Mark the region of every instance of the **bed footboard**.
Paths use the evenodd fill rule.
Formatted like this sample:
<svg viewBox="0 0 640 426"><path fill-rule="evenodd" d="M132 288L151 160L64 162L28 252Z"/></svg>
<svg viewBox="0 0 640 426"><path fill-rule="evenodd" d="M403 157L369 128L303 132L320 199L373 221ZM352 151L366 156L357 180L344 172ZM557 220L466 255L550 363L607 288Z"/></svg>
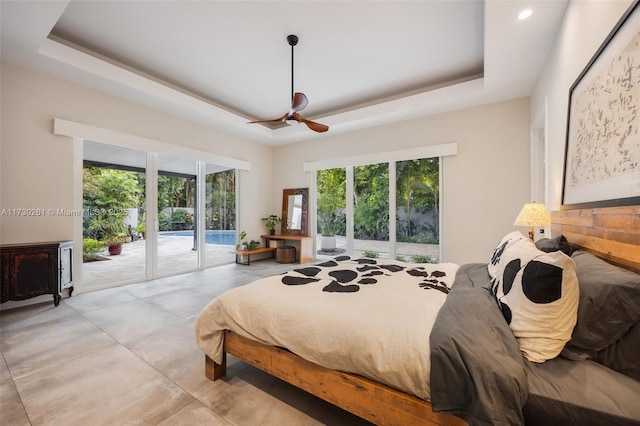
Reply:
<svg viewBox="0 0 640 426"><path fill-rule="evenodd" d="M205 375L214 381L226 374L226 352L262 370L318 397L378 425L467 425L463 420L453 415L433 412L430 403L360 376L328 369L309 362L286 350L261 344L226 330L224 340L225 353L222 364L217 364L207 356L205 366Z"/></svg>

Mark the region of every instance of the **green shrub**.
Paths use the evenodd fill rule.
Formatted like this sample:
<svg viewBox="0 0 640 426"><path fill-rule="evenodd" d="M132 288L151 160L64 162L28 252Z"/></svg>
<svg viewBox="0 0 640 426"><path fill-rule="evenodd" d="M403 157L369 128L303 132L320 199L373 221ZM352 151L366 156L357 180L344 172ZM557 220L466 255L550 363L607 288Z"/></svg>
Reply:
<svg viewBox="0 0 640 426"><path fill-rule="evenodd" d="M88 262L96 260L100 253L105 247L104 243L94 239L90 238L83 238L83 261Z"/></svg>
<svg viewBox="0 0 640 426"><path fill-rule="evenodd" d="M171 231L172 229L171 221L169 217L167 215L160 213L158 216L159 230L162 231Z"/></svg>
<svg viewBox="0 0 640 426"><path fill-rule="evenodd" d="M142 191L135 172L102 168L91 167L83 169L83 206L84 210L83 225L84 236L98 240L105 240L113 238L120 238L129 234L126 221L127 209L138 207Z"/></svg>
<svg viewBox="0 0 640 426"><path fill-rule="evenodd" d="M375 251L366 250L363 252L363 256L367 258L377 258L379 257L379 253Z"/></svg>
<svg viewBox="0 0 640 426"><path fill-rule="evenodd" d="M427 255L415 255L411 258L413 263L428 263L433 264L438 263L438 259L437 258L433 258Z"/></svg>
<svg viewBox="0 0 640 426"><path fill-rule="evenodd" d="M182 209L177 209L171 213L171 222L183 223L184 229L193 229L193 215L186 210Z"/></svg>

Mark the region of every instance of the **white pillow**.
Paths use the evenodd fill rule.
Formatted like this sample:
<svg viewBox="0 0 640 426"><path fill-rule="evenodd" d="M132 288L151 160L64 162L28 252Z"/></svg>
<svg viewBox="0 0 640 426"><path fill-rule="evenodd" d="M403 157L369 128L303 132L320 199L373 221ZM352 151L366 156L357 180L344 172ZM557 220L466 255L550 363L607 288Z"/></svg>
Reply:
<svg viewBox="0 0 640 426"><path fill-rule="evenodd" d="M491 278L496 278L498 271L498 265L506 248L511 246L517 242L526 238L523 234L518 231L512 231L503 237L496 247L493 252L490 260L488 264L488 271Z"/></svg>
<svg viewBox="0 0 640 426"><path fill-rule="evenodd" d="M577 319L578 297L578 284L575 271L575 264L573 260L560 251L545 253L537 249L532 241L526 238L507 245L496 265L497 271L496 277L492 281L492 289L504 316L518 342L521 352L529 361L540 362L555 358L562 350L570 338Z"/></svg>

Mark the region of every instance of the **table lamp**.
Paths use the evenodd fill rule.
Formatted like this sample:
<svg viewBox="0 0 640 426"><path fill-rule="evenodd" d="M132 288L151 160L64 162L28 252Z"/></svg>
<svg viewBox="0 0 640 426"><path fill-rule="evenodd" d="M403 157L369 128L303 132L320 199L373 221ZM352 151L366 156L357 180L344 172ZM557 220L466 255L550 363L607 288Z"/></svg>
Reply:
<svg viewBox="0 0 640 426"><path fill-rule="evenodd" d="M525 204L516 219L513 225L531 227L529 234L530 239L534 241L534 227L545 227L550 225L550 216L544 204L534 202Z"/></svg>

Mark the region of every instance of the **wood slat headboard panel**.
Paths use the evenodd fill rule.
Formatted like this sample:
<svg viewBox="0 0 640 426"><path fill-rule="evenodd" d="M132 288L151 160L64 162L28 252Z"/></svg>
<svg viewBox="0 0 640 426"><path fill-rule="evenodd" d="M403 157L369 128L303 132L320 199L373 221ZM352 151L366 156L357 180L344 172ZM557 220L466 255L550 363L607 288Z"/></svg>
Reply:
<svg viewBox="0 0 640 426"><path fill-rule="evenodd" d="M551 233L553 237L564 235L570 243L595 254L611 262L640 273L640 206L623 206L617 207L551 211Z"/></svg>

